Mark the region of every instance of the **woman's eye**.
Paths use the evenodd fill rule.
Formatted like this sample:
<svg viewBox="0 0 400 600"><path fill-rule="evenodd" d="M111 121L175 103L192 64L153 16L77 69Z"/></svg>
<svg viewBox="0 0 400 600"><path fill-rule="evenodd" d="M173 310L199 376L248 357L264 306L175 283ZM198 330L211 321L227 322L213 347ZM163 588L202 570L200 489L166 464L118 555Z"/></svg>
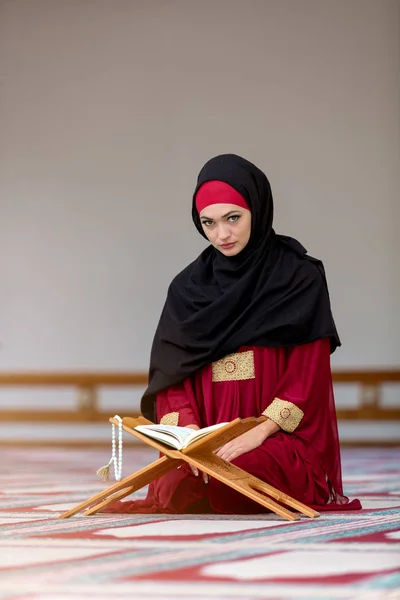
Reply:
<svg viewBox="0 0 400 600"><path fill-rule="evenodd" d="M234 222L233 223L238 221L240 217L239 215L233 215L228 218L228 219L230 222Z"/></svg>
<svg viewBox="0 0 400 600"><path fill-rule="evenodd" d="M212 225L212 221L202 221L202 224L207 227L210 227Z"/></svg>

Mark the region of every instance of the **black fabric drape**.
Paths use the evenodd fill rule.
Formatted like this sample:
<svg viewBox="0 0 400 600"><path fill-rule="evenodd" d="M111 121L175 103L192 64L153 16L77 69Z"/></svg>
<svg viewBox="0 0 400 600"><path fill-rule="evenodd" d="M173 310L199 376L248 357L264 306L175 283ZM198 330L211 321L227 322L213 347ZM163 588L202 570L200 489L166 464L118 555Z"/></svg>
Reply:
<svg viewBox="0 0 400 600"><path fill-rule="evenodd" d="M305 248L295 239L275 234L273 227L273 200L269 180L255 165L236 155L228 154L212 158L201 170L193 197L192 216L196 228L205 237L195 206L196 193L203 183L214 180L224 181L240 192L249 205L252 215L251 235L247 246L237 256L227 257L210 245L172 281L154 338L151 354L148 387L141 401L142 414L154 421L155 398L158 391L180 382L214 361L247 345L272 347L301 345L325 337L330 338L332 353L340 343L331 311L328 289L322 262L307 255Z"/></svg>

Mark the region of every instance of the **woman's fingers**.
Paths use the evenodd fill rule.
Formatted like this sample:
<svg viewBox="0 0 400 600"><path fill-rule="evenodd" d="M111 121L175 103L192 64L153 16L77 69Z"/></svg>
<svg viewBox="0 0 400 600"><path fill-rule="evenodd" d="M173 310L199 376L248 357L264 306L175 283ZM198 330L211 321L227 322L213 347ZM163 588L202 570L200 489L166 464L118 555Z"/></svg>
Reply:
<svg viewBox="0 0 400 600"><path fill-rule="evenodd" d="M230 443L226 444L220 448L219 448L215 454L221 458L223 458L226 454L230 447Z"/></svg>
<svg viewBox="0 0 400 600"><path fill-rule="evenodd" d="M243 447L230 443L219 449L216 455L220 458L228 462L230 462L242 454L246 451Z"/></svg>
<svg viewBox="0 0 400 600"><path fill-rule="evenodd" d="M235 447L232 443L228 443L218 450L216 454L219 457L224 460L228 460L228 459L235 451Z"/></svg>
<svg viewBox="0 0 400 600"><path fill-rule="evenodd" d="M192 465L190 465L190 467L193 473L196 477L198 477L200 473L198 469ZM202 476L204 483L208 484L209 479L208 475L206 473L202 472Z"/></svg>

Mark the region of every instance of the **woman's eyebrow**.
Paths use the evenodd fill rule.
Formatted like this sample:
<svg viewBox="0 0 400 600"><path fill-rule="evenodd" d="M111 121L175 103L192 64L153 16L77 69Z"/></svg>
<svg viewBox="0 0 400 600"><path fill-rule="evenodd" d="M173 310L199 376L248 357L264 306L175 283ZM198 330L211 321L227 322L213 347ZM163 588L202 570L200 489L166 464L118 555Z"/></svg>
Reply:
<svg viewBox="0 0 400 600"><path fill-rule="evenodd" d="M239 212L235 209L234 209L223 215L222 218L226 218L227 217L233 213ZM208 217L204 215L204 216L201 217L202 220L213 220L213 219Z"/></svg>

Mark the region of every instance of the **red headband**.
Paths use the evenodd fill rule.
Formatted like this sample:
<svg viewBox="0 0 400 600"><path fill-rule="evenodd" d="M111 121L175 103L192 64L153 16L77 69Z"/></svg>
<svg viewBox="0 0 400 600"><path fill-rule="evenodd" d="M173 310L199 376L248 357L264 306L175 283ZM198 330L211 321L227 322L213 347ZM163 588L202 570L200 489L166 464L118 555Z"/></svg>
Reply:
<svg viewBox="0 0 400 600"><path fill-rule="evenodd" d="M198 215L205 208L210 205L217 204L233 204L246 209L250 211L248 204L241 194L228 184L222 181L216 180L205 182L201 187L200 187L196 195L195 202Z"/></svg>

